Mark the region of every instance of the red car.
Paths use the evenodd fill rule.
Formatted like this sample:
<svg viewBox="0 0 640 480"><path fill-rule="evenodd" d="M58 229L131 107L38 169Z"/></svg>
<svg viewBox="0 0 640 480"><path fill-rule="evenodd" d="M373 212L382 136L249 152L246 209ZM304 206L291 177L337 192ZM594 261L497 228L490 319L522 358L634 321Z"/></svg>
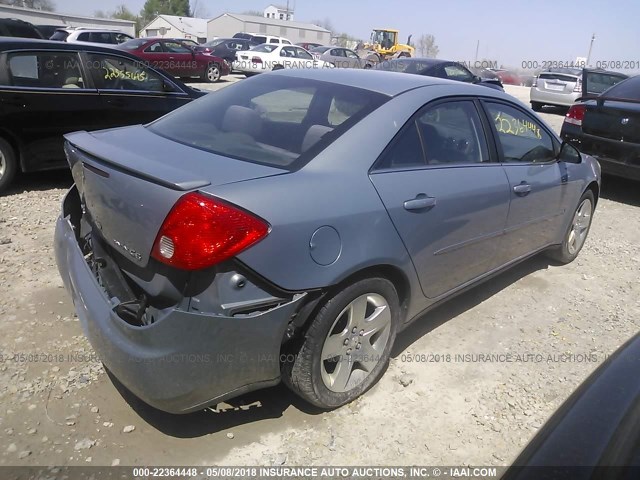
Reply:
<svg viewBox="0 0 640 480"><path fill-rule="evenodd" d="M522 81L520 77L515 73L508 70L502 69L495 69L497 70L492 70L499 78L503 84L514 85L522 85Z"/></svg>
<svg viewBox="0 0 640 480"><path fill-rule="evenodd" d="M154 38L138 38L119 44L116 48L124 50L142 59L151 67L163 70L177 77L200 77L203 81L216 82L223 76L230 74L230 66L222 58L193 50L190 46L178 39Z"/></svg>

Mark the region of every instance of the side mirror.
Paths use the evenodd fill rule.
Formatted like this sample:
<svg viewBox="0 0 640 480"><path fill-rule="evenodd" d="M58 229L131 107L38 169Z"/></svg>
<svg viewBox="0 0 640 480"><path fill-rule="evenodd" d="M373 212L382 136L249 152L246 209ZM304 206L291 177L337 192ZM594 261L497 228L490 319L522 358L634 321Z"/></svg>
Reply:
<svg viewBox="0 0 640 480"><path fill-rule="evenodd" d="M574 146L567 142L563 140L557 159L559 162L572 163L578 164L582 162L582 158L580 152Z"/></svg>
<svg viewBox="0 0 640 480"><path fill-rule="evenodd" d="M480 77L476 75L475 75L473 79L473 83L475 84L483 82L482 81L481 77Z"/></svg>

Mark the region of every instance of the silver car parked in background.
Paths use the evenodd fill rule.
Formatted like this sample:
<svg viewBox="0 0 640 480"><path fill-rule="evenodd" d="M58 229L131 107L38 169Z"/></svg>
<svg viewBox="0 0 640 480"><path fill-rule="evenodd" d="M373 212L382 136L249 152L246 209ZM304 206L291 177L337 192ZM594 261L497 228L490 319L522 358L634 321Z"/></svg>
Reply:
<svg viewBox="0 0 640 480"><path fill-rule="evenodd" d="M373 67L373 62L360 58L357 53L347 48L328 46L320 46L314 48L309 51L314 57L334 64L338 68L353 68L360 69Z"/></svg>
<svg viewBox="0 0 640 480"><path fill-rule="evenodd" d="M568 107L572 106L577 100L595 97L617 83L628 77L624 74L597 69L563 68L556 68L541 72L535 79L530 91L530 100L532 109L537 112L545 105Z"/></svg>

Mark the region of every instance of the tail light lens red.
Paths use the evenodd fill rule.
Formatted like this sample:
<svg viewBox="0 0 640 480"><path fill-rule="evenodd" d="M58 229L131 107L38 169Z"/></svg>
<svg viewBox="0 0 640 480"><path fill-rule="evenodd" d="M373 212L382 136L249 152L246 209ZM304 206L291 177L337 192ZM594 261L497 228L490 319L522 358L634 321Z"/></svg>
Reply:
<svg viewBox="0 0 640 480"><path fill-rule="evenodd" d="M573 92L576 93L582 93L582 80L578 78L575 86Z"/></svg>
<svg viewBox="0 0 640 480"><path fill-rule="evenodd" d="M266 237L269 232L269 226L265 221L232 205L217 199L197 193L188 193L179 199L167 216L156 238L151 256L161 262L185 270L201 270L233 257Z"/></svg>
<svg viewBox="0 0 640 480"><path fill-rule="evenodd" d="M565 117L565 122L574 125L581 126L583 121L586 110L586 105L576 104L571 107Z"/></svg>
<svg viewBox="0 0 640 480"><path fill-rule="evenodd" d="M253 56L251 62L254 64L262 64L263 62L262 58L255 56Z"/></svg>

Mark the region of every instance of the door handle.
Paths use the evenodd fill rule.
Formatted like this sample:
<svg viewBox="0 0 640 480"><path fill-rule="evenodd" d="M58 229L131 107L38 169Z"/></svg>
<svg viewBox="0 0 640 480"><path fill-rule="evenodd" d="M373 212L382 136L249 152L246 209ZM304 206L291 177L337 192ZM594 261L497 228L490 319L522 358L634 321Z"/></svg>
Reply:
<svg viewBox="0 0 640 480"><path fill-rule="evenodd" d="M426 196L426 194L418 194L415 199L404 201L404 208L409 211L423 210L432 208L437 205L436 198Z"/></svg>
<svg viewBox="0 0 640 480"><path fill-rule="evenodd" d="M528 195L531 191L531 186L524 182L520 184L513 187L513 192L520 196L524 196Z"/></svg>

